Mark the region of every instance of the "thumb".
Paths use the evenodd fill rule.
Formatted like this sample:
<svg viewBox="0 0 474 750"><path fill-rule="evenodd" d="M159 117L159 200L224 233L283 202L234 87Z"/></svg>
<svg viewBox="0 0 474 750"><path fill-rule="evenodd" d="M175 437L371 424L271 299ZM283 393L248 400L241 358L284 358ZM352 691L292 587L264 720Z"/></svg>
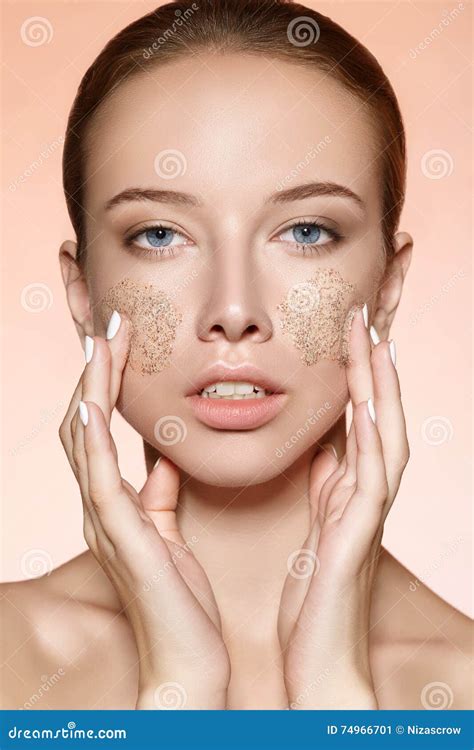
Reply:
<svg viewBox="0 0 474 750"><path fill-rule="evenodd" d="M176 513L179 493L180 479L177 467L168 459L164 457L160 457L147 478L139 494L140 500L143 508L153 521L158 531L165 539L180 544L185 544L184 540L178 528Z"/></svg>

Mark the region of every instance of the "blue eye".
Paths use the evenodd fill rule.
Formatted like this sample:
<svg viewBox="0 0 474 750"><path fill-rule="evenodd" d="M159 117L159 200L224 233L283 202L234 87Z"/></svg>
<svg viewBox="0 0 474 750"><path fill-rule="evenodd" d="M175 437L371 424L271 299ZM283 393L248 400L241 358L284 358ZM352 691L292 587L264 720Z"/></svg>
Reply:
<svg viewBox="0 0 474 750"><path fill-rule="evenodd" d="M321 234L321 230L319 226L314 224L306 224L304 225L297 225L293 227L291 231L292 231L295 241L299 243L313 243L317 242Z"/></svg>
<svg viewBox="0 0 474 750"><path fill-rule="evenodd" d="M153 226L142 228L124 239L126 247L138 247L143 253L153 255L166 253L173 255L173 247L189 244L189 240L181 233L171 227L157 224Z"/></svg>
<svg viewBox="0 0 474 750"><path fill-rule="evenodd" d="M278 238L283 241L294 245L304 254L308 249L312 252L319 252L322 247L338 241L342 239L342 234L335 229L327 227L320 222L312 221L298 221L283 231Z"/></svg>
<svg viewBox="0 0 474 750"><path fill-rule="evenodd" d="M150 244L155 247L162 247L171 244L172 239L173 231L169 229L161 227L157 227L149 230L143 233Z"/></svg>

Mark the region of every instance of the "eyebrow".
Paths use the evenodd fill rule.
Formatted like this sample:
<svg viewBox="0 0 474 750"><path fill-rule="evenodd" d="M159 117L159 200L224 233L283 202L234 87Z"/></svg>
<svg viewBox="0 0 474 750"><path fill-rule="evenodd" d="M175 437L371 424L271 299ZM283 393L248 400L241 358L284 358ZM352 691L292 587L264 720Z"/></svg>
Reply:
<svg viewBox="0 0 474 750"><path fill-rule="evenodd" d="M285 203L305 199L309 197L325 196L329 195L351 199L357 203L360 208L365 209L364 203L360 197L346 186L331 182L310 182L284 190L278 190L270 195L265 202L276 204ZM149 201L191 207L197 207L202 206L202 201L197 197L189 193L172 190L160 190L149 188L127 188L116 195L105 203L105 212L123 203L137 201Z"/></svg>
<svg viewBox="0 0 474 750"><path fill-rule="evenodd" d="M284 190L280 190L270 196L269 201L276 204L305 199L306 198L327 195L352 199L363 209L365 208L363 200L355 193L347 187L333 182L310 182Z"/></svg>
<svg viewBox="0 0 474 750"><path fill-rule="evenodd" d="M186 206L198 206L202 205L201 201L196 197L188 193L178 191L135 188L129 188L119 193L105 203L105 212L120 204L135 201L151 201Z"/></svg>

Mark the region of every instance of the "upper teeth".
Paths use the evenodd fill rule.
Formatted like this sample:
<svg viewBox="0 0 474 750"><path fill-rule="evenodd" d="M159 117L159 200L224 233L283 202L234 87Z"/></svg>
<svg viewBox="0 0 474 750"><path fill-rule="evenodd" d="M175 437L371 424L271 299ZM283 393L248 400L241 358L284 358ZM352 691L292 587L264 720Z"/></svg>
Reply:
<svg viewBox="0 0 474 750"><path fill-rule="evenodd" d="M235 382L229 381L217 382L206 387L201 391L200 395L205 398L227 398L234 399L261 398L266 395L265 389L258 385L247 382L237 381Z"/></svg>

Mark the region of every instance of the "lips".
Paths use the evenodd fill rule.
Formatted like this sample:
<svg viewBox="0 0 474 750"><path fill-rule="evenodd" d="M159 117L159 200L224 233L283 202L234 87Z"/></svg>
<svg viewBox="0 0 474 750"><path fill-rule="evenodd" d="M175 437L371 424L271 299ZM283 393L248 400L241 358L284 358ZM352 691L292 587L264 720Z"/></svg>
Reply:
<svg viewBox="0 0 474 750"><path fill-rule="evenodd" d="M236 367L230 367L222 363L217 363L204 371L193 380L186 394L188 396L198 394L206 387L216 382L225 382L234 381L250 382L263 388L267 391L274 393L284 393L283 389L274 378L268 375L254 365L248 364L242 364Z"/></svg>
<svg viewBox="0 0 474 750"><path fill-rule="evenodd" d="M254 365L244 364L232 368L220 363L210 367L194 379L186 395L186 399L196 418L204 424L215 429L234 430L243 430L254 429L268 423L280 413L287 399L287 395L277 381ZM251 383L266 390L264 397L235 400L223 397L218 399L204 398L200 395L201 391L214 383L241 382Z"/></svg>

